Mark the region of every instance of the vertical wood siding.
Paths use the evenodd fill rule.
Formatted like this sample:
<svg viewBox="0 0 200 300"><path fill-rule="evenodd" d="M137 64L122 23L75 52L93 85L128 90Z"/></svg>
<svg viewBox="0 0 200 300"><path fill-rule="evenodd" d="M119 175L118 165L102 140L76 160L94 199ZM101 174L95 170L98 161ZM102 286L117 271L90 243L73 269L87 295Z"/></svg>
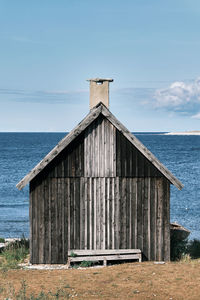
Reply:
<svg viewBox="0 0 200 300"><path fill-rule="evenodd" d="M100 117L92 123L85 131L84 147L85 151L84 160L84 177L116 177L116 129L106 118Z"/></svg>
<svg viewBox="0 0 200 300"><path fill-rule="evenodd" d="M149 162L147 158L146 158L126 139L122 133L117 130L116 131L116 162L117 160L116 167L116 175L122 177L156 177L163 177L163 175Z"/></svg>
<svg viewBox="0 0 200 300"><path fill-rule="evenodd" d="M48 177L55 178L77 177L85 176L84 175L84 135L82 134L76 138L69 146L60 153L58 157L57 157L39 174L38 175L41 179L48 174Z"/></svg>
<svg viewBox="0 0 200 300"><path fill-rule="evenodd" d="M66 263L67 245L69 250L78 249L126 249L137 248L141 249L145 258L151 260L169 260L170 242L169 213L169 184L167 180L163 178L113 178L69 178L45 179L43 183L31 188L31 222L32 226L31 249L31 263ZM47 190L47 182L49 186Z"/></svg>
<svg viewBox="0 0 200 300"><path fill-rule="evenodd" d="M67 259L67 252L68 248L67 241L67 215L66 186L62 179L47 178L41 182L37 182L36 180L30 184L30 225L31 229L30 240L30 252L31 256L30 259L31 263L65 263Z"/></svg>

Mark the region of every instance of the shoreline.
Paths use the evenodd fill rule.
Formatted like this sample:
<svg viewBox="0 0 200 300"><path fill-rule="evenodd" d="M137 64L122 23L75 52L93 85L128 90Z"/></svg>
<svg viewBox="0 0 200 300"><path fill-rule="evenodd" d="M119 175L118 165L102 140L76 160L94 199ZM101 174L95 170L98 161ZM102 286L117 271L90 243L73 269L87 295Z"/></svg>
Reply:
<svg viewBox="0 0 200 300"><path fill-rule="evenodd" d="M164 133L164 135L200 135L200 131L187 131L183 132L172 132Z"/></svg>

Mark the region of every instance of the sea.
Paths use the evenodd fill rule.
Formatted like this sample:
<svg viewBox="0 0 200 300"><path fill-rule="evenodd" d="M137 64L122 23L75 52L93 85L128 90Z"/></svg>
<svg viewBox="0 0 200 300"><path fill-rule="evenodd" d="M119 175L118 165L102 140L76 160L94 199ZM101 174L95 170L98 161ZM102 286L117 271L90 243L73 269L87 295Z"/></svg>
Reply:
<svg viewBox="0 0 200 300"><path fill-rule="evenodd" d="M67 133L0 133L0 237L8 238L19 237L29 237L29 186L27 185L24 189L20 191L16 188L16 184L61 140ZM165 135L161 132L153 133L135 133L135 135L166 167L183 183L184 187L181 191L171 184L170 222L177 222L191 231L190 239L200 239L200 136L184 135Z"/></svg>

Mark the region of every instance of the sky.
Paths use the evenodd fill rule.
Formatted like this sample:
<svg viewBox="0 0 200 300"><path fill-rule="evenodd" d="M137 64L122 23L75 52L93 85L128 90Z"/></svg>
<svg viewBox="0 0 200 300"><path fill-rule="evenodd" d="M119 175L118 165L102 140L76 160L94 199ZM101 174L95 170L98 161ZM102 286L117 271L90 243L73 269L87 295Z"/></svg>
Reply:
<svg viewBox="0 0 200 300"><path fill-rule="evenodd" d="M115 79L110 85L110 111L131 131L138 132L145 131L173 131L200 130L200 0L103 0L99 1L89 0L33 0L0 0L0 132L64 132L72 130L89 112L89 84L86 79L99 77Z"/></svg>

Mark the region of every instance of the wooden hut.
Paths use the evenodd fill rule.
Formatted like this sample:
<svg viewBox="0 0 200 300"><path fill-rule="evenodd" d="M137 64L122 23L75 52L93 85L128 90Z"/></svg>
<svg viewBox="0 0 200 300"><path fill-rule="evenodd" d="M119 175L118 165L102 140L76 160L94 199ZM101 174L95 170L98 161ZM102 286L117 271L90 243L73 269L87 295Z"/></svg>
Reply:
<svg viewBox="0 0 200 300"><path fill-rule="evenodd" d="M69 134L65 136L51 152L27 175L17 184L18 189L22 189L30 181L30 243L31 263L66 263L68 251L80 249L90 250L105 249L141 249L143 256L149 260L168 261L170 257L170 184L174 184L179 190L183 186L172 174L143 144L120 123L108 109L109 101L109 83L111 79L97 79L90 79L90 112Z"/></svg>

